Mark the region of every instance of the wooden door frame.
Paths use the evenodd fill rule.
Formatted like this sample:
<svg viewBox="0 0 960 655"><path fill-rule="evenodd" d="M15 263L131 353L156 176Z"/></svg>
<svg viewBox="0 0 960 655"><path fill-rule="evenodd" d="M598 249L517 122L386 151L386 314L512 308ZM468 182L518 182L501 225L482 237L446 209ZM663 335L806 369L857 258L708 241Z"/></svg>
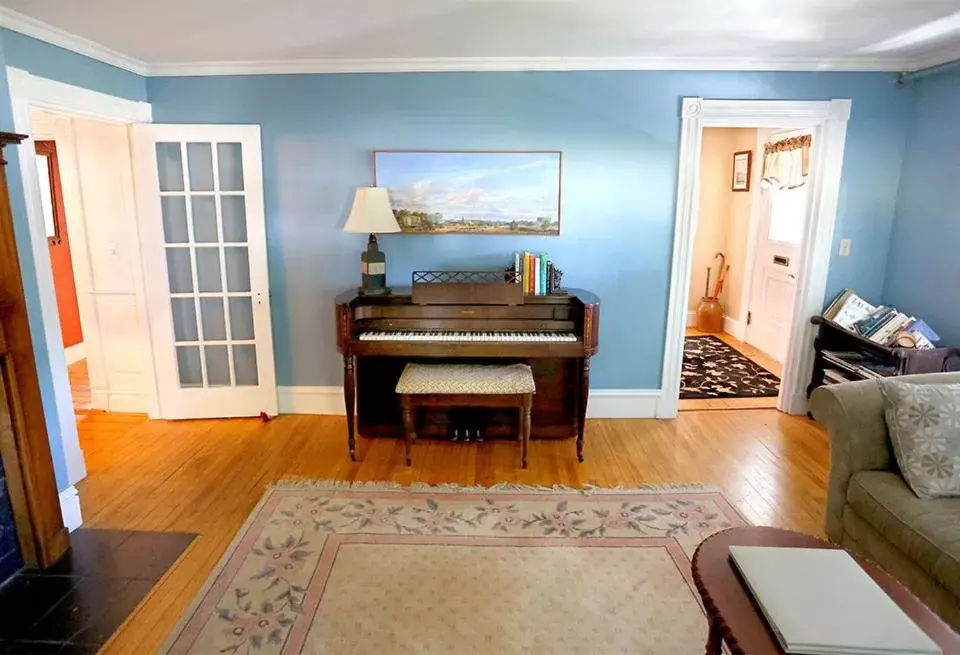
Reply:
<svg viewBox="0 0 960 655"><path fill-rule="evenodd" d="M674 418L678 414L681 371L690 283L693 245L699 214L699 184L703 129L709 127L764 128L811 128L819 148L814 149L810 178L812 200L801 253L790 343L783 373L778 409L793 414L804 414L808 408L805 389L812 371L814 330L808 319L823 309L836 217L847 126L852 102L848 99L820 101L721 100L685 97L681 107L682 127L679 155L676 219L674 231L666 336L657 417Z"/></svg>
<svg viewBox="0 0 960 655"><path fill-rule="evenodd" d="M69 548L69 536L64 526L44 413L24 290L5 172L6 158L0 164L0 193L7 193L7 199L0 204L0 247L0 451L22 558L27 567L46 567L52 565ZM0 147L24 142L26 136L3 133L0 137Z"/></svg>
<svg viewBox="0 0 960 655"><path fill-rule="evenodd" d="M49 355L49 374L52 380L53 393L43 398L45 405L52 405L57 415L57 422L66 460L69 487L60 492L60 501L66 523L71 529L82 523L79 500L74 484L86 475L86 467L80 447L66 367L66 356L62 341L52 273L40 202L39 187L33 151L33 140L28 138L19 149L22 179L30 228L30 247L33 253L39 292L39 306L42 325L34 326L34 334L42 335ZM31 110L48 110L74 117L80 117L128 125L152 120L151 104L113 96L33 75L26 71L12 67L6 67L15 129L27 135L31 129ZM142 269L137 261L130 273L142 288ZM140 300L141 324L148 325L141 293ZM151 390L150 398L155 404L155 390ZM149 338L145 338L144 348L149 348ZM152 379L152 370L147 369L148 379ZM148 357L149 367L153 357ZM152 406L148 404L148 414Z"/></svg>

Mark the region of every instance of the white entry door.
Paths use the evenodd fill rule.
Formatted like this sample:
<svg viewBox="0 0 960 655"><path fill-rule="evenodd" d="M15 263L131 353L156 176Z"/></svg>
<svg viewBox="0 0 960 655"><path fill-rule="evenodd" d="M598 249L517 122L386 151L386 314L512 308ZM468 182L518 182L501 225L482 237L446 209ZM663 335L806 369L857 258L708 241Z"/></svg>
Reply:
<svg viewBox="0 0 960 655"><path fill-rule="evenodd" d="M782 363L788 351L797 283L796 278L805 223L808 212L808 183L798 188L779 190L761 189L761 211L754 257L745 341Z"/></svg>
<svg viewBox="0 0 960 655"><path fill-rule="evenodd" d="M173 419L253 416L278 413L270 312L259 126L150 125L134 127L134 141L139 231L156 376L160 417Z"/></svg>

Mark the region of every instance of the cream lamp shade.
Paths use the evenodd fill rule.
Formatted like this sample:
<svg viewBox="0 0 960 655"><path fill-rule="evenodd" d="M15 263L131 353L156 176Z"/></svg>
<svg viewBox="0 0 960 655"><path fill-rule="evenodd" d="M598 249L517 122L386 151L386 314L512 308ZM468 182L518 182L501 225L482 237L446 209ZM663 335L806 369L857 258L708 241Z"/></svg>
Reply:
<svg viewBox="0 0 960 655"><path fill-rule="evenodd" d="M347 221L343 229L347 232L376 234L400 232L401 228L397 222L389 201L388 193L386 188L372 187L360 187L356 189L352 208Z"/></svg>

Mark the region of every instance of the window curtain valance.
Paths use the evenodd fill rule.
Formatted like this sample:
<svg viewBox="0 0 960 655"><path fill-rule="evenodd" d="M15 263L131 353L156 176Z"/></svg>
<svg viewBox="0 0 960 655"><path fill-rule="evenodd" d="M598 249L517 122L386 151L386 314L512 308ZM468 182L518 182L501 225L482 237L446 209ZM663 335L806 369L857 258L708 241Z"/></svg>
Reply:
<svg viewBox="0 0 960 655"><path fill-rule="evenodd" d="M809 171L809 153L813 138L809 134L790 138L766 144L764 154L761 182L761 186L765 188L784 189L797 188L805 184Z"/></svg>

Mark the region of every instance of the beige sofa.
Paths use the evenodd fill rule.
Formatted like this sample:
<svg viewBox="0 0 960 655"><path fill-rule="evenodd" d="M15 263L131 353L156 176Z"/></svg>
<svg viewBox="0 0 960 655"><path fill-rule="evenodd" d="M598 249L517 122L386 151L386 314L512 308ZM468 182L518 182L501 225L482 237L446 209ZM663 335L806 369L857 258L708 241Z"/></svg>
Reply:
<svg viewBox="0 0 960 655"><path fill-rule="evenodd" d="M811 396L811 413L829 429L831 460L826 515L826 533L831 540L874 561L901 581L956 629L960 632L960 498L922 500L915 495L900 476L884 421L883 398L876 380L818 387ZM939 373L903 377L904 381L916 383L960 383L960 373Z"/></svg>

